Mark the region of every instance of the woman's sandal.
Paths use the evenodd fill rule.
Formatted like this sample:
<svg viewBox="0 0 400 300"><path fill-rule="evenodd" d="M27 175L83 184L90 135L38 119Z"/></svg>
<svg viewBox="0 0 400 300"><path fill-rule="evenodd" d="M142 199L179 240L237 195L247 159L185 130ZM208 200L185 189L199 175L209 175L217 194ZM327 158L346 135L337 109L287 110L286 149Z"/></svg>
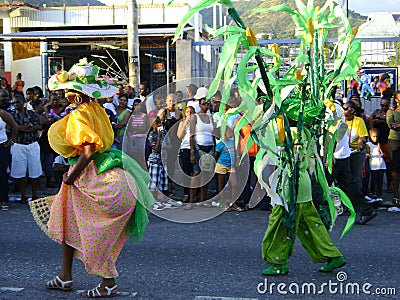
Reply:
<svg viewBox="0 0 400 300"><path fill-rule="evenodd" d="M114 286L110 288L106 286L104 286L104 288L107 292L107 294L101 294L101 291L100 293L99 288L101 288L101 284L98 285L98 286L93 289L85 291L86 292L82 295L86 298L108 298L115 297L117 294L117 285L114 285Z"/></svg>
<svg viewBox="0 0 400 300"><path fill-rule="evenodd" d="M72 290L73 285L73 281L65 281L61 280L59 276L56 276L55 278L45 283L45 287L48 289L57 289L65 291L69 291Z"/></svg>

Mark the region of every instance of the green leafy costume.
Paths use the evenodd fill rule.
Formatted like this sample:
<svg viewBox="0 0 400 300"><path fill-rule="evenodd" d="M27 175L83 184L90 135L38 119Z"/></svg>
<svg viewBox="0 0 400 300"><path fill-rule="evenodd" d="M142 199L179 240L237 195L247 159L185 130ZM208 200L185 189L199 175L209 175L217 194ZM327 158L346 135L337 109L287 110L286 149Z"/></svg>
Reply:
<svg viewBox="0 0 400 300"><path fill-rule="evenodd" d="M222 78L222 95L220 111L224 110L234 81L243 100L239 107L228 110L224 117L240 112L243 116L234 129L236 142L243 125L252 124L254 130L248 140L248 147L255 141L260 147L254 168L262 187L266 189L274 207L263 243L263 259L272 264L285 264L292 251L297 234L314 262L324 262L341 255L330 239L326 228L331 229L337 215L331 196L333 192L338 194L351 213L343 232L342 237L351 229L355 220L355 212L349 200L340 189L328 186L325 176L326 166L328 171L332 170L334 143L342 135L341 121L336 115L332 92L337 84L350 77L355 76L360 64L361 42L354 39L354 35L343 9L332 0L327 0L323 7L314 7L313 0L308 0L307 6L300 0L293 0L296 10L284 4L275 7L255 9L259 12L268 11L289 13L296 25L295 32L300 39L299 54L291 68L282 77L279 72L283 59L278 53L279 46L275 44L269 49L260 46L250 28L245 26L230 0L203 0L191 9L180 23L176 31L175 40L179 37L185 24L199 11L217 3L227 5L229 14L238 26L228 25L208 32L210 36L222 36L224 41L215 78L209 88L208 96L212 96L220 87ZM326 40L330 29L338 27L340 23L345 29L345 34L339 38L333 71L328 74L325 69L326 53ZM308 160L314 157L313 175L320 191L319 200L322 204L318 213L324 218L322 223L312 202ZM272 162L277 168L269 178L263 178L262 173L264 168ZM328 271L344 264L343 260L323 270ZM249 73L256 74L254 80L249 80ZM291 127L289 122L295 122L295 126ZM287 273L287 269L277 272ZM239 52L242 58L238 61ZM236 75L232 72L236 68Z"/></svg>

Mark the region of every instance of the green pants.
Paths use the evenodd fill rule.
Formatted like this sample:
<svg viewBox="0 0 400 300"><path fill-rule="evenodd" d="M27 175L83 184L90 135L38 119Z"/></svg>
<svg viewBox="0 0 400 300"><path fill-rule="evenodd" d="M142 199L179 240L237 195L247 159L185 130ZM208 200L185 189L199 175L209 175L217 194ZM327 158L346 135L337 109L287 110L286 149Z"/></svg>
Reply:
<svg viewBox="0 0 400 300"><path fill-rule="evenodd" d="M322 263L326 262L331 258L342 256L341 252L334 245L327 230L319 217L318 213L311 201L303 203L298 203L295 224L295 232L302 244L314 263ZM273 209L269 219L269 224L262 242L262 257L264 261L270 264L288 264L288 258L293 254L295 239L291 244L287 237L287 230L282 221L282 213L283 207L276 205Z"/></svg>

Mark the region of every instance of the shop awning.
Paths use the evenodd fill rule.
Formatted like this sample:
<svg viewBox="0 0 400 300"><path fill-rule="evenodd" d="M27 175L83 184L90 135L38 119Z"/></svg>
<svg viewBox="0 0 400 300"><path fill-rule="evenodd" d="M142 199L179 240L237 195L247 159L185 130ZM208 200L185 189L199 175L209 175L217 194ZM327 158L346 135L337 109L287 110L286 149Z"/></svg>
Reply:
<svg viewBox="0 0 400 300"><path fill-rule="evenodd" d="M0 34L0 41L4 42L9 41L52 41L62 39L72 39L70 40L79 39L106 38L127 38L127 29L96 29L94 30L65 30L43 31L37 31L19 32L7 34ZM176 28L144 28L138 30L140 36L172 36L175 34Z"/></svg>

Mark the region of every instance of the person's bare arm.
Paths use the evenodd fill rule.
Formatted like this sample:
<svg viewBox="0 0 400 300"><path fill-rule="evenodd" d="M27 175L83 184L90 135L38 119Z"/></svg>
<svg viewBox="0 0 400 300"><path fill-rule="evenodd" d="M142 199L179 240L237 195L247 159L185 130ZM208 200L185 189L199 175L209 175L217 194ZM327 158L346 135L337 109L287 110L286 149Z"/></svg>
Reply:
<svg viewBox="0 0 400 300"><path fill-rule="evenodd" d="M73 183L76 179L82 172L85 169L92 159L94 154L95 154L95 148L94 144L86 144L76 164L71 168L71 172L69 174L65 173L63 176L63 182L68 185L72 185Z"/></svg>
<svg viewBox="0 0 400 300"><path fill-rule="evenodd" d="M186 117L188 118L183 119L179 124L177 132L177 137L181 139L185 136L186 131L186 127L190 124L190 117Z"/></svg>
<svg viewBox="0 0 400 300"><path fill-rule="evenodd" d="M3 110L0 110L0 116L3 120L11 129L11 141L14 142L16 141L18 134L18 125L15 121L11 114ZM9 143L10 145L10 142Z"/></svg>
<svg viewBox="0 0 400 300"><path fill-rule="evenodd" d="M123 120L118 124L119 129L120 128L124 128L127 124L130 118L131 114L130 112L127 112L124 116Z"/></svg>
<svg viewBox="0 0 400 300"><path fill-rule="evenodd" d="M197 119L195 115L191 115L190 118L190 162L193 164L195 164L196 160L195 153L195 135L194 137L195 132L195 128L197 123Z"/></svg>

